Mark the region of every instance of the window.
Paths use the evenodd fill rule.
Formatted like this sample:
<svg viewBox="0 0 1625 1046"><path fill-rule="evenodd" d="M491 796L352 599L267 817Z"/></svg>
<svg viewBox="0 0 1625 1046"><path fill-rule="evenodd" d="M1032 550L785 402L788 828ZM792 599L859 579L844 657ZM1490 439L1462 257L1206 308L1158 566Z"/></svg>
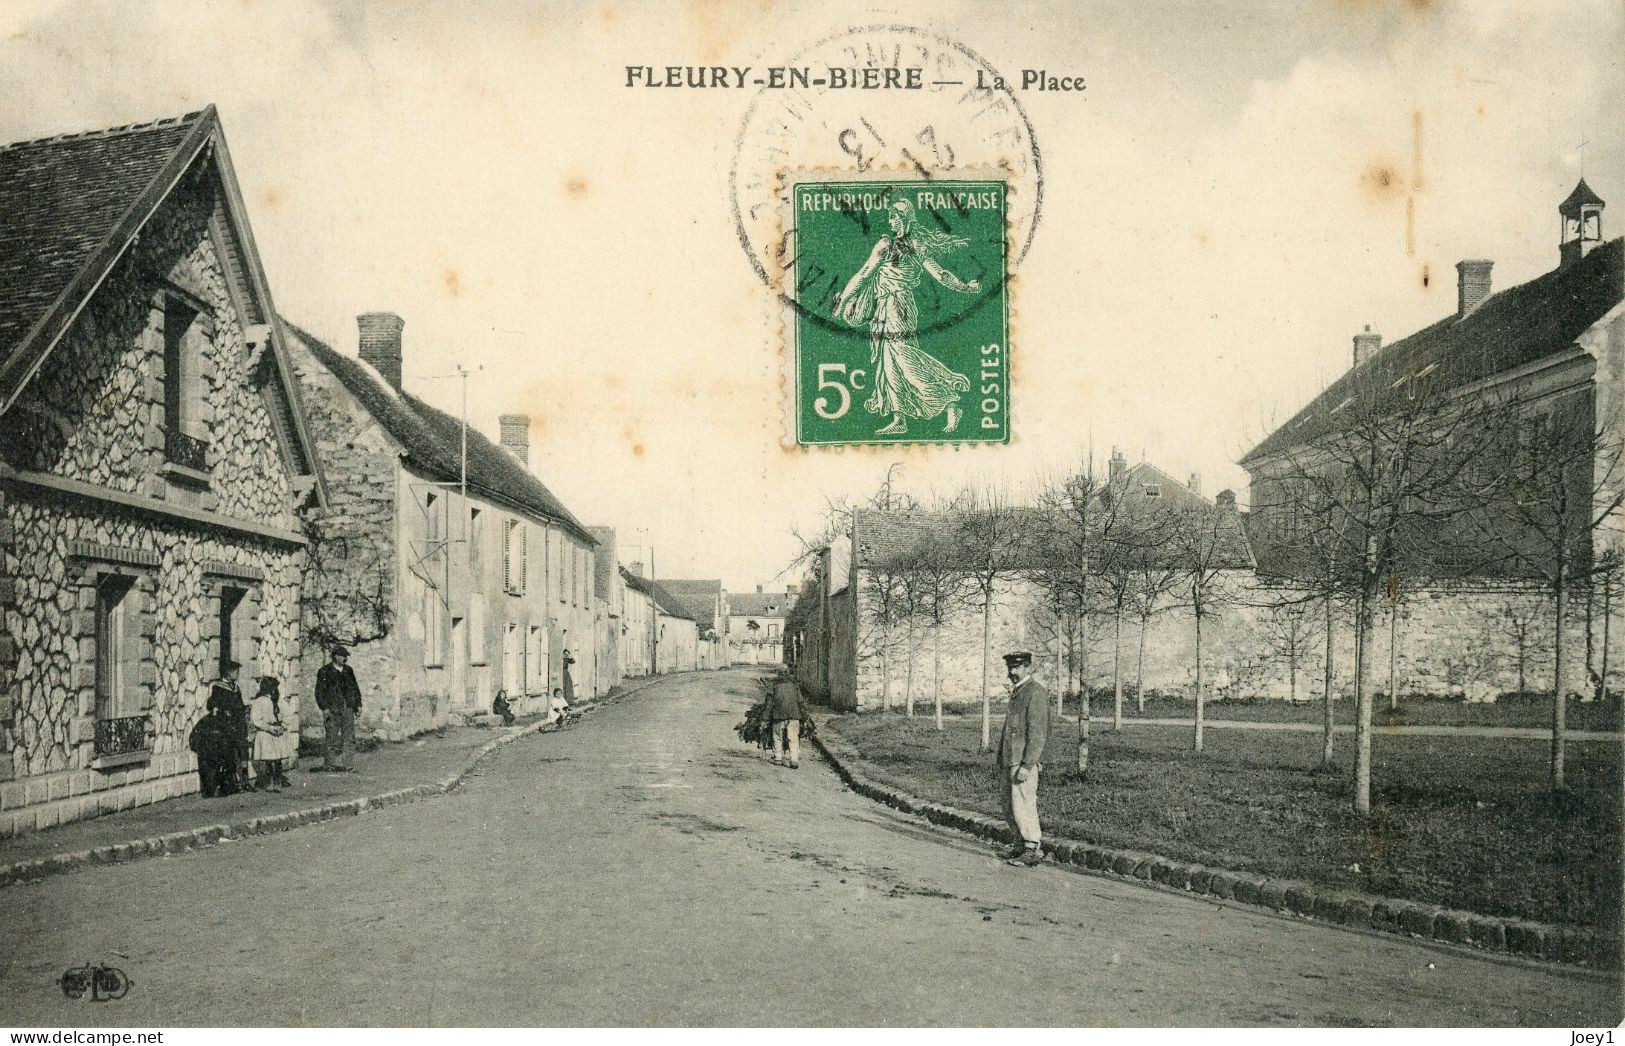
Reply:
<svg viewBox="0 0 1625 1046"><path fill-rule="evenodd" d="M445 614L440 592L433 586L425 583L423 587L424 655L424 667L437 668L443 666L445 658Z"/></svg>
<svg viewBox="0 0 1625 1046"><path fill-rule="evenodd" d="M475 590L480 590L483 581L481 568L483 531L482 509L470 505L467 538L467 549L471 583Z"/></svg>
<svg viewBox="0 0 1625 1046"><path fill-rule="evenodd" d="M526 688L529 693L541 693L547 690L547 661L544 635L541 626L531 625L528 632L528 642L526 663L528 678Z"/></svg>
<svg viewBox="0 0 1625 1046"><path fill-rule="evenodd" d="M425 531L427 539L430 544L429 551L431 555L435 550L433 546L444 538L441 523L441 509L439 496L432 492L428 492L425 497L424 508L426 519L426 527Z"/></svg>
<svg viewBox="0 0 1625 1046"><path fill-rule="evenodd" d="M206 468L206 445L201 420L202 390L199 343L202 338L198 311L175 295L165 295L163 322L164 412L165 457L171 463L200 471Z"/></svg>
<svg viewBox="0 0 1625 1046"><path fill-rule="evenodd" d="M96 701L95 750L99 766L135 761L145 759L151 748L148 732L151 717L146 714L145 690L140 686L138 666L138 638L134 620L134 580L128 576L106 575L97 582L95 612L95 673Z"/></svg>
<svg viewBox="0 0 1625 1046"><path fill-rule="evenodd" d="M780 625L771 622L767 627L769 640L775 641L780 638Z"/></svg>
<svg viewBox="0 0 1625 1046"><path fill-rule="evenodd" d="M1161 486L1153 484L1148 484L1143 487L1143 493L1146 498L1159 498L1161 495Z"/></svg>
<svg viewBox="0 0 1625 1046"><path fill-rule="evenodd" d="M518 519L509 519L504 529L503 550L503 573L505 590L512 594L522 594L525 590L527 567L527 539L528 531L523 521Z"/></svg>
<svg viewBox="0 0 1625 1046"><path fill-rule="evenodd" d="M468 618L468 632L469 660L471 664L482 665L486 663L484 618L485 614L485 605L482 597L476 595L470 599Z"/></svg>
<svg viewBox="0 0 1625 1046"><path fill-rule="evenodd" d="M502 688L506 691L511 699L519 694L522 679L521 670L522 653L519 647L518 625L509 622L505 627L502 636Z"/></svg>
<svg viewBox="0 0 1625 1046"><path fill-rule="evenodd" d="M561 534L558 539L553 539L553 545L556 550L557 554L551 561L557 578L557 598L560 603L567 603L567 593L564 560L564 540Z"/></svg>
<svg viewBox="0 0 1625 1046"><path fill-rule="evenodd" d="M245 589L222 585L219 597L218 610L218 634L217 671L223 674L225 664L228 660L247 665L241 645L246 629L246 622L242 620L246 593Z"/></svg>

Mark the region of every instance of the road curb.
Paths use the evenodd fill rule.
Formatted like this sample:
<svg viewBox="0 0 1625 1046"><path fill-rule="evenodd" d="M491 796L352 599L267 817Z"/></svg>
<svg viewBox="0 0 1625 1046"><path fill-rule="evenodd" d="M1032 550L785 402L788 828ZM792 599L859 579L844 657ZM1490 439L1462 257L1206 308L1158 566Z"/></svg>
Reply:
<svg viewBox="0 0 1625 1046"><path fill-rule="evenodd" d="M0 888L78 870L86 866L123 863L149 857L168 856L225 841L278 832L449 793L455 790L480 762L495 751L530 733L551 732L546 721L512 728L476 749L473 757L462 768L434 782L400 788L377 795L330 802L321 805L115 843L0 866ZM673 678L677 674L653 678L629 690L583 704L583 708L592 708L633 695L657 683Z"/></svg>
<svg viewBox="0 0 1625 1046"><path fill-rule="evenodd" d="M1136 881L1328 924L1413 938L1548 961L1613 969L1618 967L1621 943L1617 936L1594 930L1449 909L1413 901L1361 894L1176 860L1144 852L1119 849L1085 841L1050 838L1042 846L1055 862L1082 872L1120 880ZM1010 841L1004 820L921 799L901 790L872 781L847 765L832 747L850 748L842 740L831 743L821 730L810 738L843 782L859 795L944 826L991 841Z"/></svg>

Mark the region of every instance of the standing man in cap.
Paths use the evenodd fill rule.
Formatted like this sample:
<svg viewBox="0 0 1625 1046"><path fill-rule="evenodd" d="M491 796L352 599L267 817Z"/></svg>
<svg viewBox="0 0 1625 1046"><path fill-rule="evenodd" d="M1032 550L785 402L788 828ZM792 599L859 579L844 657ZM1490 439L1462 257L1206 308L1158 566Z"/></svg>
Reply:
<svg viewBox="0 0 1625 1046"><path fill-rule="evenodd" d="M355 746L355 721L361 705L361 695L355 674L348 664L348 652L343 646L335 646L330 653L330 663L318 670L315 688L315 699L324 716L323 771L353 772L345 752L353 753Z"/></svg>
<svg viewBox="0 0 1625 1046"><path fill-rule="evenodd" d="M1006 812L1017 842L1002 853L1009 864L1030 867L1042 863L1041 836L1037 804L1039 772L1049 731L1052 699L1048 691L1033 678L1032 653L1023 651L1003 655L1012 689L998 749L998 772L1006 797Z"/></svg>

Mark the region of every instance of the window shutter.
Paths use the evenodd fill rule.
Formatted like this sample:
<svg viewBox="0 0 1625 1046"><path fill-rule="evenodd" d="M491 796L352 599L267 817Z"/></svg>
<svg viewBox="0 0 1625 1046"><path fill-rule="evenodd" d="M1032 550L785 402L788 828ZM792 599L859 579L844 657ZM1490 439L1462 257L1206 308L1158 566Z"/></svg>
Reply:
<svg viewBox="0 0 1625 1046"><path fill-rule="evenodd" d="M519 571L518 592L522 593L526 590L528 569L528 527L521 523L519 533L520 538L519 547Z"/></svg>
<svg viewBox="0 0 1625 1046"><path fill-rule="evenodd" d="M511 521L504 526L503 533L503 585L505 591L512 591L512 542L513 526Z"/></svg>

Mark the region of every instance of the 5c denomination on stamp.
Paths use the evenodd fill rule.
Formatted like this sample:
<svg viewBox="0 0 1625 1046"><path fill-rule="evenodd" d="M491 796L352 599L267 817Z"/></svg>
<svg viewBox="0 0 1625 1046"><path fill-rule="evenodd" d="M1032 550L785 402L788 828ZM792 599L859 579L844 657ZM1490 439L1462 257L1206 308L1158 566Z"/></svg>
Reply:
<svg viewBox="0 0 1625 1046"><path fill-rule="evenodd" d="M1009 438L1008 184L1001 179L878 178L851 175L789 179L789 245L783 276L787 296L793 299L793 405L796 442L802 445L933 443L1005 443Z"/></svg>

